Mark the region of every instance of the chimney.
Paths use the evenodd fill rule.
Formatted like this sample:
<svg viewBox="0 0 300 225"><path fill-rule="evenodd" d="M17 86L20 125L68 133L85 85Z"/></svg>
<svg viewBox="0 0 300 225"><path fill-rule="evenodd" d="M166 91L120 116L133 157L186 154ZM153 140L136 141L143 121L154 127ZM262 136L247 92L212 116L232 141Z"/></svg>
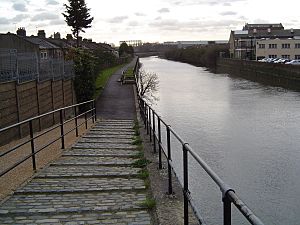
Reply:
<svg viewBox="0 0 300 225"><path fill-rule="evenodd" d="M20 27L22 28L18 28L17 33L17 35L22 37L26 37L26 31L24 27Z"/></svg>
<svg viewBox="0 0 300 225"><path fill-rule="evenodd" d="M46 38L46 35L44 30L38 30L38 32L37 36L40 38Z"/></svg>
<svg viewBox="0 0 300 225"><path fill-rule="evenodd" d="M58 32L54 32L54 39L61 39L60 33Z"/></svg>
<svg viewBox="0 0 300 225"><path fill-rule="evenodd" d="M69 40L73 40L72 34L67 34L66 38L69 42Z"/></svg>

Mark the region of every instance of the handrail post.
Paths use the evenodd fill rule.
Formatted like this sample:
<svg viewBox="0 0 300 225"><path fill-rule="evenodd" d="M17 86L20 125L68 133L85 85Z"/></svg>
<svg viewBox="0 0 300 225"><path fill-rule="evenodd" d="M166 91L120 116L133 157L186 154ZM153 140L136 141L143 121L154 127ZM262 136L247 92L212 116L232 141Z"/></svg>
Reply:
<svg viewBox="0 0 300 225"><path fill-rule="evenodd" d="M94 107L95 109L94 104L94 99L92 102L91 114L92 118L92 123L95 123L95 118L94 115L95 117L94 112Z"/></svg>
<svg viewBox="0 0 300 225"><path fill-rule="evenodd" d="M151 109L149 106L149 132L150 142L152 142L152 132L151 131L152 129L151 124L152 126L151 117Z"/></svg>
<svg viewBox="0 0 300 225"><path fill-rule="evenodd" d="M168 125L167 127L167 143L168 159L168 193L169 195L173 194L172 185L172 174L170 162L171 160L171 150L170 133L170 129Z"/></svg>
<svg viewBox="0 0 300 225"><path fill-rule="evenodd" d="M146 111L146 124L147 136L149 133L149 120L148 122L149 118L148 115L149 109L148 111L148 107L147 104L145 109Z"/></svg>
<svg viewBox="0 0 300 225"><path fill-rule="evenodd" d="M75 125L76 137L80 136L78 134L78 123L77 112L77 108L75 105L74 109L75 117Z"/></svg>
<svg viewBox="0 0 300 225"><path fill-rule="evenodd" d="M154 153L158 152L156 150L156 137L155 130L156 132L155 121L155 113L156 112L152 111L152 115L153 127L153 147Z"/></svg>
<svg viewBox="0 0 300 225"><path fill-rule="evenodd" d="M88 128L87 121L87 113L86 111L84 115L85 119L85 128L87 129Z"/></svg>
<svg viewBox="0 0 300 225"><path fill-rule="evenodd" d="M34 140L33 131L33 127L32 120L29 121L30 136L31 142L30 140L31 144L32 160L32 162L33 170L36 171L36 166L35 151Z"/></svg>
<svg viewBox="0 0 300 225"><path fill-rule="evenodd" d="M185 145L187 144L183 144L183 167L184 185L183 189L184 205L184 225L188 225L189 224L188 207L189 200L188 195L189 195L188 180L188 152Z"/></svg>
<svg viewBox="0 0 300 225"><path fill-rule="evenodd" d="M63 109L60 109L60 122L61 136L61 145L62 147L60 148L65 149L65 145L64 134L64 126L63 121L64 123L63 118Z"/></svg>
<svg viewBox="0 0 300 225"><path fill-rule="evenodd" d="M158 149L159 153L158 157L159 159L159 169L162 169L162 155L160 154L162 154L161 150L162 152L161 146L162 142L161 144L161 138L162 140L161 135L161 120L159 116L158 117L158 138L159 146L158 144L159 151Z"/></svg>
<svg viewBox="0 0 300 225"><path fill-rule="evenodd" d="M97 115L96 104L96 100L94 98L94 110L95 122L97 121Z"/></svg>
<svg viewBox="0 0 300 225"><path fill-rule="evenodd" d="M227 193L225 193L222 199L223 203L223 224L226 225L231 225L231 202L228 196L227 197Z"/></svg>

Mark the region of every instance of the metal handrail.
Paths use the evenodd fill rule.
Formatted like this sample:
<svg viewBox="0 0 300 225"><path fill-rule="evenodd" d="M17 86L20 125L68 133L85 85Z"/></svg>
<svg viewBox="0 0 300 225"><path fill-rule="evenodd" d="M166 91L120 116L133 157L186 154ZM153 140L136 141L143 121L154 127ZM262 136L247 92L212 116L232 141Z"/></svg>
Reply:
<svg viewBox="0 0 300 225"><path fill-rule="evenodd" d="M7 127L0 129L0 133L16 127L19 127L28 123L29 127L29 132L30 138L27 140L19 144L0 154L0 158L10 153L15 151L26 144L30 143L31 150L31 154L26 155L25 157L20 160L16 162L11 166L0 172L0 177L1 177L27 160L32 158L32 166L34 171L36 171L36 162L35 155L52 144L61 139L61 148L64 149L65 147L65 142L64 137L68 134L75 130L76 130L76 137L78 137L78 129L81 125L85 124L85 128L87 129L87 122L92 119L93 124L97 120L95 104L95 100L90 100L84 102L68 106L51 111L25 120ZM58 124L53 126L50 128L40 133L35 135L33 129L33 121L42 118L46 116L53 115L59 111L60 116L60 120ZM36 150L34 140L60 127L60 135L57 139L52 140L40 148ZM68 109L74 109L74 116L71 118L66 120L63 116L64 112ZM71 129L66 132L64 130L64 125L72 121L75 120L75 128ZM92 105L87 110L82 113L78 115L77 112L77 107L84 105ZM84 121L78 125L78 118L84 115ZM87 117L88 114L91 114L91 116Z"/></svg>
<svg viewBox="0 0 300 225"><path fill-rule="evenodd" d="M144 122L145 128L150 137L150 141L151 143L153 138L153 150L156 154L156 140L158 145L158 152L159 156L158 159L159 169L162 169L162 161L161 156L162 152L166 156L168 165L168 194L173 194L172 187L172 169L176 176L174 165L172 161L170 137L170 132L179 141L182 147L183 159L183 183L178 180L183 190L184 202L184 225L189 225L188 206L189 203L200 225L205 223L194 203L190 195L188 177L188 154L190 154L196 161L215 183L219 187L222 194L223 208L223 225L231 225L231 202L236 207L251 224L256 225L264 225L263 223L237 195L233 189L219 177L217 173L213 171L210 167L192 148L170 125L166 123L148 103L139 94L139 86L137 83L136 87L138 100L141 116ZM165 125L166 131L167 153L166 153L161 140L161 124ZM135 72L136 83L138 73L137 69ZM155 121L157 118L157 128Z"/></svg>

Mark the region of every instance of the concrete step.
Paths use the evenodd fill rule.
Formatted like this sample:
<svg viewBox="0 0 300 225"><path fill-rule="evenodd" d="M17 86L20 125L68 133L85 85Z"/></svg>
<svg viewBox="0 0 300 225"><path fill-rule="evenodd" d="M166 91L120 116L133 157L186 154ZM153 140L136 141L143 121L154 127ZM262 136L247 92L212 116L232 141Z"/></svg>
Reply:
<svg viewBox="0 0 300 225"><path fill-rule="evenodd" d="M95 132L91 132L87 133L84 137L81 138L91 138L106 139L110 139L114 140L115 138L125 140L129 140L127 139L133 140L135 136L133 135L128 134L130 135L128 135L124 134L126 135L121 134L115 135L117 134L100 134L97 132L93 133Z"/></svg>
<svg viewBox="0 0 300 225"><path fill-rule="evenodd" d="M112 139L102 138L91 138L83 137L85 138L81 138L78 142L79 143L108 143L108 144L112 143L121 144L132 145L132 144L134 140L132 139L121 139L117 138L117 137L113 139L111 138Z"/></svg>
<svg viewBox="0 0 300 225"><path fill-rule="evenodd" d="M14 193L19 194L42 193L62 193L85 192L96 192L102 191L107 192L119 190L120 191L129 190L127 191L140 190L145 190L145 185L143 180L136 178L62 178L64 179L58 178L49 178L47 179L35 178L25 186L19 189Z"/></svg>
<svg viewBox="0 0 300 225"><path fill-rule="evenodd" d="M126 211L122 210L109 212L98 212L100 211L90 212L70 213L50 214L24 215L20 216L16 215L8 215L0 217L0 224L4 225L13 224L40 224L63 225L61 224L68 225L91 224L110 225L114 224L135 225L150 225L151 221L150 216L148 212L142 209L135 211Z"/></svg>
<svg viewBox="0 0 300 225"><path fill-rule="evenodd" d="M137 176L140 170L139 168L127 167L126 168L122 167L118 167L96 166L82 166L84 167L76 166L51 166L36 174L35 178L60 178L81 177L133 177Z"/></svg>
<svg viewBox="0 0 300 225"><path fill-rule="evenodd" d="M55 166L64 165L84 166L94 165L113 166L113 165L118 166L129 166L136 161L136 159L120 157L105 157L101 156L89 157L84 156L80 157L64 156L59 159L51 164L52 165L57 165Z"/></svg>
<svg viewBox="0 0 300 225"><path fill-rule="evenodd" d="M146 193L130 192L96 192L94 193L65 193L43 194L32 194L24 195L22 194L13 196L10 200L1 206L0 216L8 214L26 215L36 213L47 213L51 214L77 212L96 212L113 211L124 210L141 209L141 204L146 198Z"/></svg>
<svg viewBox="0 0 300 225"><path fill-rule="evenodd" d="M81 143L77 143L72 147L75 148L79 148L100 149L117 149L130 150L128 149L135 150L137 147L135 145L129 144L107 143L98 143L92 142L94 143L84 142L79 142Z"/></svg>
<svg viewBox="0 0 300 225"><path fill-rule="evenodd" d="M132 157L136 156L139 152L140 151L132 150L113 149L86 149L74 148L72 149L63 151L62 155L65 156L91 156L116 157Z"/></svg>

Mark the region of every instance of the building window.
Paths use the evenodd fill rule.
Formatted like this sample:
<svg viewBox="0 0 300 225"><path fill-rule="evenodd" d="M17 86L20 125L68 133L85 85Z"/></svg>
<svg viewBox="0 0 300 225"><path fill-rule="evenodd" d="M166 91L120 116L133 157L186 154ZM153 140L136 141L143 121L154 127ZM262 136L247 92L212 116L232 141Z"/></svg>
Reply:
<svg viewBox="0 0 300 225"><path fill-rule="evenodd" d="M285 59L290 59L290 55L282 55L282 58Z"/></svg>
<svg viewBox="0 0 300 225"><path fill-rule="evenodd" d="M277 48L277 44L269 44L269 48L272 49L276 49Z"/></svg>
<svg viewBox="0 0 300 225"><path fill-rule="evenodd" d="M286 43L284 44L282 44L282 48L286 49L290 48L290 44Z"/></svg>
<svg viewBox="0 0 300 225"><path fill-rule="evenodd" d="M47 59L47 52L40 52L40 55L41 59Z"/></svg>
<svg viewBox="0 0 300 225"><path fill-rule="evenodd" d="M300 55L295 55L295 59L300 59Z"/></svg>
<svg viewBox="0 0 300 225"><path fill-rule="evenodd" d="M265 49L265 44L259 44L259 48L261 49Z"/></svg>
<svg viewBox="0 0 300 225"><path fill-rule="evenodd" d="M300 43L296 43L295 46L295 48L300 48Z"/></svg>
<svg viewBox="0 0 300 225"><path fill-rule="evenodd" d="M269 58L277 58L277 55L269 55Z"/></svg>

